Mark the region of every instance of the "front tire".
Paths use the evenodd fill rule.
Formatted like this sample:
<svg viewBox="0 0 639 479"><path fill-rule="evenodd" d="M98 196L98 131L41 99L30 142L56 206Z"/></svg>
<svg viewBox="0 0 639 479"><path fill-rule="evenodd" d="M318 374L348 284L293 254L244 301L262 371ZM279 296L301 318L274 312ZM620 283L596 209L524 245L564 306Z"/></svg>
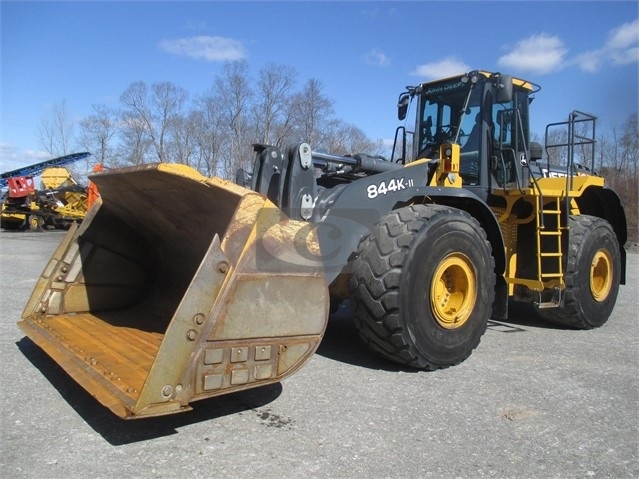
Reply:
<svg viewBox="0 0 639 479"><path fill-rule="evenodd" d="M464 211L440 205L414 205L393 211L382 219L361 242L351 266L351 290L354 320L363 341L373 350L394 362L413 367L432 370L458 364L469 356L485 331L495 295L494 259L485 232L476 220Z"/></svg>
<svg viewBox="0 0 639 479"><path fill-rule="evenodd" d="M591 329L599 327L607 321L615 305L620 282L621 263L619 245L615 234L608 222L598 217L583 215L569 217L569 242L566 263L565 280L566 286L563 303L559 308L542 309L538 311L540 317L553 323L577 329Z"/></svg>

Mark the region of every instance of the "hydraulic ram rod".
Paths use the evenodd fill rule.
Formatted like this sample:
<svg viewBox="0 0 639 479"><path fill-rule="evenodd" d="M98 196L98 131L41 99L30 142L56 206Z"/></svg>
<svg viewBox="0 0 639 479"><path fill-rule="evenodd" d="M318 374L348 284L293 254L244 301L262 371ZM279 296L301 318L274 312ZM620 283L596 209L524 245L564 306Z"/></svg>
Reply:
<svg viewBox="0 0 639 479"><path fill-rule="evenodd" d="M376 173L388 171L401 168L401 165L396 163L390 162L380 157L363 154L359 154L351 156L343 156L313 151L312 156L314 160L322 162L338 164L344 164L352 166L357 170L361 170Z"/></svg>

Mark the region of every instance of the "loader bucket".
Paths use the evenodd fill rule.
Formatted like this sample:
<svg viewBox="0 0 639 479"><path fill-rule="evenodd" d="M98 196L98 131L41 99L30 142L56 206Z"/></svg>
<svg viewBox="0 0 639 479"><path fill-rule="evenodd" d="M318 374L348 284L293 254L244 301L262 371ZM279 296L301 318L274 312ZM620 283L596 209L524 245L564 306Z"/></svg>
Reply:
<svg viewBox="0 0 639 479"><path fill-rule="evenodd" d="M103 405L122 418L156 416L188 410L190 402L280 381L300 368L313 355L324 333L330 307L324 274L314 266L320 252L313 232L307 224L290 220L265 197L219 178L207 178L184 165L160 164L112 170L91 177L101 194L80 226L69 231L46 266L18 323L22 330Z"/></svg>

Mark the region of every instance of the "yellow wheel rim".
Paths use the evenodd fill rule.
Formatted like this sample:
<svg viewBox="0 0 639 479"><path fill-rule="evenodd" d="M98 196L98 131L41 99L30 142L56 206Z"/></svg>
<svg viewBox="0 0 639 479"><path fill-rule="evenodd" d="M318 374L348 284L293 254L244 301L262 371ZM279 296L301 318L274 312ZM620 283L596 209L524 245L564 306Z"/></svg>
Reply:
<svg viewBox="0 0 639 479"><path fill-rule="evenodd" d="M446 329L455 329L464 325L469 318L475 306L477 291L474 269L469 258L460 253L453 253L442 260L434 272L430 290L430 299L431 309L435 318L439 325Z"/></svg>
<svg viewBox="0 0 639 479"><path fill-rule="evenodd" d="M30 227L33 228L37 228L39 225L39 221L38 217L34 216L33 216L29 218L30 223Z"/></svg>
<svg viewBox="0 0 639 479"><path fill-rule="evenodd" d="M602 249L597 251L592 260L590 271L590 288L593 298L598 302L604 301L608 296L612 287L612 262L610 254L607 250Z"/></svg>

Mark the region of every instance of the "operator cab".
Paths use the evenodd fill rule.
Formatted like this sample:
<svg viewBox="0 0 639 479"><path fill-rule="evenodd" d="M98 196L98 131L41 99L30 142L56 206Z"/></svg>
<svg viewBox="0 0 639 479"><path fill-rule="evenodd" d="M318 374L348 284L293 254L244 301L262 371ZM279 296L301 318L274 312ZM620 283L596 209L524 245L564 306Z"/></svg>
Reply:
<svg viewBox="0 0 639 479"><path fill-rule="evenodd" d="M410 97L419 97L413 143L413 156L415 160L427 158L436 159L439 153L439 146L444 143L456 143L460 145L460 173L463 187L480 189L486 193L496 188L503 189L520 188L523 184L523 168L527 162L540 156L541 147L533 147L533 159L530 155L528 105L534 99L531 95L541 89L537 85L505 75L476 71L464 75L408 88L408 92L400 96L399 117L406 116L406 100Z"/></svg>

